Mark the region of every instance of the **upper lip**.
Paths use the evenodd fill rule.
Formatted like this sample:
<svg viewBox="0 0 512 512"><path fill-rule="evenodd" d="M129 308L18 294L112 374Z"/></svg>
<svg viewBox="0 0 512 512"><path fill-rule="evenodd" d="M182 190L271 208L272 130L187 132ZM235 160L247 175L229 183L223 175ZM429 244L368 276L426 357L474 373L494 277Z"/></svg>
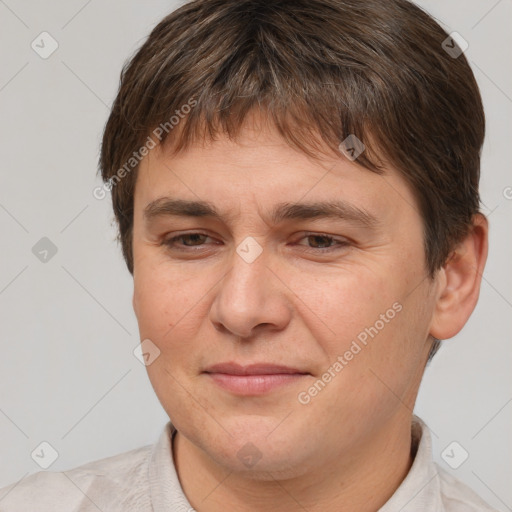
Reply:
<svg viewBox="0 0 512 512"><path fill-rule="evenodd" d="M204 371L207 373L220 373L234 375L262 375L285 374L305 374L309 373L296 368L279 365L263 363L244 365L232 362L228 362L226 363L221 363L210 366Z"/></svg>

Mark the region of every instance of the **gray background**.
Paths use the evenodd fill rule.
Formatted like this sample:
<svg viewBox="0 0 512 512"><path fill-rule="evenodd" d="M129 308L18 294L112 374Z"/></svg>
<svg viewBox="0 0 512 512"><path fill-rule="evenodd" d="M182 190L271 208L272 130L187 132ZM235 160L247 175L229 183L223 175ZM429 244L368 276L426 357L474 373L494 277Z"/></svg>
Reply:
<svg viewBox="0 0 512 512"><path fill-rule="evenodd" d="M44 1L0 0L0 139L1 143L0 230L2 243L0 273L0 488L40 469L30 454L43 441L49 442L60 455L49 470L61 470L154 442L167 419L147 379L145 368L131 353L139 340L137 325L131 306L132 281L117 247L109 199L95 200L91 191L102 182L95 174L101 133L117 88L121 67L159 19L178 5L168 1L139 2L115 0L54 0ZM512 246L510 234L512 179L509 156L512 112L511 32L512 0L430 0L420 2L449 32L458 31L470 44L466 52L482 90L488 121L488 130L483 156L481 195L491 224L489 260L484 275L479 305L466 327L457 337L446 342L425 374L416 409L433 430L435 461L471 486L492 505L503 511L512 509L511 465L512 385L510 337L512 312ZM48 31L60 46L48 59L42 59L31 47L31 43L42 31ZM469 458L457 469L449 468L440 453L454 440L469 453ZM31 250L42 237L50 238L58 252L44 263Z"/></svg>

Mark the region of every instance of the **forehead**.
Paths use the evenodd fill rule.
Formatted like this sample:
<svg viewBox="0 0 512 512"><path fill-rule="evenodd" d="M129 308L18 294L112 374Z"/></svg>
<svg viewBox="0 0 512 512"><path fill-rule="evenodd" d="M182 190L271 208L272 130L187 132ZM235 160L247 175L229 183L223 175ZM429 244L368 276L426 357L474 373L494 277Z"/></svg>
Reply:
<svg viewBox="0 0 512 512"><path fill-rule="evenodd" d="M194 208L196 212L203 210L202 216L234 218L244 212L265 212L272 221L281 220L292 212L296 217L313 218L312 210L320 207L320 202L330 204L330 214L337 210L347 216L358 216L361 223L371 224L385 212L396 213L402 210L417 210L413 196L400 173L390 167L386 168L383 175L368 170L342 156L330 156L327 149L313 158L286 143L274 128L247 124L234 141L225 134L219 134L215 141L209 140L196 141L184 150L174 154L171 149L158 145L140 163L135 190L135 208L138 213L148 216L168 210ZM183 204L179 205L176 200L181 200Z"/></svg>

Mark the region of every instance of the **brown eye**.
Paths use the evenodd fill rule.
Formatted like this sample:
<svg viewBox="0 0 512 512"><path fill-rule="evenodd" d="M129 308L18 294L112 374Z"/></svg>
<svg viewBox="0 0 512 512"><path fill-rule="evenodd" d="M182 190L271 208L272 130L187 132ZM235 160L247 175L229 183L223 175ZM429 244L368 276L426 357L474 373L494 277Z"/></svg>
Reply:
<svg viewBox="0 0 512 512"><path fill-rule="evenodd" d="M198 233L194 233L190 234L185 234L175 238L184 240L184 245L187 246L194 246L203 241L204 243L204 238L209 238L205 235ZM191 241L191 243L187 243L186 240Z"/></svg>
<svg viewBox="0 0 512 512"><path fill-rule="evenodd" d="M310 235L305 238L309 238L311 244L311 240L312 242L312 248L329 248L331 245L335 240L331 237L330 237L323 235Z"/></svg>
<svg viewBox="0 0 512 512"><path fill-rule="evenodd" d="M187 247L201 247L208 238L211 238L207 234L201 233L185 233L170 238L164 241L163 244L173 249L182 250L186 250Z"/></svg>
<svg viewBox="0 0 512 512"><path fill-rule="evenodd" d="M318 252L327 252L337 250L344 248L349 245L348 241L344 239L337 239L332 236L324 234L312 233L306 233L304 237L300 240L307 240L306 250L310 250ZM306 244L298 244L303 246Z"/></svg>

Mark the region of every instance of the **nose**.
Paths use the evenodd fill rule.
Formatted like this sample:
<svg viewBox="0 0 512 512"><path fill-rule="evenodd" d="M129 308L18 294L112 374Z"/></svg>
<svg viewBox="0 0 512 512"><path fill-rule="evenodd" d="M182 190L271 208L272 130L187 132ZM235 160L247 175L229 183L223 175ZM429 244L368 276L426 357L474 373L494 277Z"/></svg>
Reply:
<svg viewBox="0 0 512 512"><path fill-rule="evenodd" d="M287 297L287 288L276 275L276 271L268 266L269 261L265 249L254 261L241 256L239 252L233 251L227 272L220 282L210 310L210 319L216 329L244 339L250 338L263 329L274 330L278 331L284 329L290 321L291 315L291 304Z"/></svg>

